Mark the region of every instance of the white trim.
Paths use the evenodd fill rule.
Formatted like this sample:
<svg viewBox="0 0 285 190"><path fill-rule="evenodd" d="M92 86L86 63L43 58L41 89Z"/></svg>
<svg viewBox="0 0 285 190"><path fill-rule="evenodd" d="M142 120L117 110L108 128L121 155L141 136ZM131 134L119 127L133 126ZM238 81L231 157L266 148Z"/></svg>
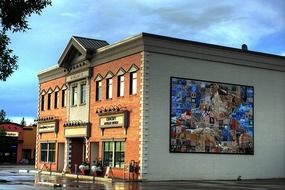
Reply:
<svg viewBox="0 0 285 190"><path fill-rule="evenodd" d="M105 77L106 79L113 78L114 75L110 70L106 75Z"/></svg>

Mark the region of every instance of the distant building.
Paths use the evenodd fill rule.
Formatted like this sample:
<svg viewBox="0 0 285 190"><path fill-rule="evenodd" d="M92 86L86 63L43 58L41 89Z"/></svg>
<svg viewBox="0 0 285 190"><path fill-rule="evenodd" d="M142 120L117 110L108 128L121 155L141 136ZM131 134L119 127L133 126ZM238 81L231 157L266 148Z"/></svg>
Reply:
<svg viewBox="0 0 285 190"><path fill-rule="evenodd" d="M39 73L39 96L37 142L35 164L37 169L50 168L54 171L75 171L75 167L86 159L91 163L98 158L102 158L104 164L112 167L113 175L122 178L127 165L132 161L139 163L139 178L146 180L224 179L236 179L239 175L243 178L266 178L285 177L285 123L284 119L285 107L285 57L255 52L244 49L238 49L143 33L109 45L106 41L72 36L59 60L58 64Z"/></svg>
<svg viewBox="0 0 285 190"><path fill-rule="evenodd" d="M8 122L3 122L5 123L0 123L0 128L3 133L4 131L4 133L0 135L0 144L1 142L0 151L0 163L13 163L18 164L22 163L23 159L25 159L25 163L29 163L34 162L34 155L36 143L36 127L28 126L23 126L16 123Z"/></svg>

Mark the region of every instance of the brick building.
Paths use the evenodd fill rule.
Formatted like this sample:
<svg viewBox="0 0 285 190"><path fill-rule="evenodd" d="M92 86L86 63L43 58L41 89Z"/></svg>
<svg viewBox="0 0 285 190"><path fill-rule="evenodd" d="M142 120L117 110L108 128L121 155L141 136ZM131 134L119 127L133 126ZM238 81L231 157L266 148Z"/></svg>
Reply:
<svg viewBox="0 0 285 190"><path fill-rule="evenodd" d="M4 133L0 134L0 141L1 145L0 150L0 163L12 163L17 164L21 163L22 159L26 159L26 163L31 163L33 162L35 157L34 157L36 141L36 127L32 126L23 126L16 123L10 122L2 122L4 123L0 123L0 130Z"/></svg>
<svg viewBox="0 0 285 190"><path fill-rule="evenodd" d="M243 49L236 49L149 34L143 33L109 45L106 41L72 36L56 65L39 73L39 108L37 139L36 168L49 167L54 171L75 170L76 165L87 159L90 163L97 158L101 158L105 164L111 166L114 176L123 178L124 166L132 160L140 164L139 178L149 180L198 179L234 179L239 175L249 178L284 177L284 152L284 120L285 104L284 57L255 52ZM273 95L269 92L274 93L275 101L268 101L268 96ZM273 151L273 136L276 143L274 145L279 151ZM274 131L267 126L274 122ZM267 154L277 154L273 158ZM272 164L264 164L273 159ZM254 135L254 128L258 129Z"/></svg>

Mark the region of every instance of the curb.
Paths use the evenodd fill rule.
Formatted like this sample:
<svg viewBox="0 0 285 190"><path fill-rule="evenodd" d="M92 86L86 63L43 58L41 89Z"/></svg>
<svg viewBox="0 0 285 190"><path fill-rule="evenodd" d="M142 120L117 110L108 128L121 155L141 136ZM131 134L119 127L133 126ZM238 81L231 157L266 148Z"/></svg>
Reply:
<svg viewBox="0 0 285 190"><path fill-rule="evenodd" d="M58 184L49 182L38 182L37 184L46 186L57 187L62 187L62 184Z"/></svg>
<svg viewBox="0 0 285 190"><path fill-rule="evenodd" d="M111 183L113 182L112 178L97 177L93 176L80 175L72 174L65 174L57 172L42 171L36 170L19 170L19 173L26 173L39 174L48 175L59 176L71 178L75 179L79 179L93 181L106 182ZM51 182L49 186L51 186L56 185L52 183ZM48 182L40 182L42 183L50 183ZM45 184L47 185L49 184ZM58 185L60 185L59 183Z"/></svg>

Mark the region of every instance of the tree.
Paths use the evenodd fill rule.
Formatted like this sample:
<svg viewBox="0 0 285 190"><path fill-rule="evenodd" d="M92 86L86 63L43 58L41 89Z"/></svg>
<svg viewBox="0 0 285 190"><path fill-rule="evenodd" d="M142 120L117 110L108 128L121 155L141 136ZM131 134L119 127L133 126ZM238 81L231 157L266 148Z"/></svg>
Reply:
<svg viewBox="0 0 285 190"><path fill-rule="evenodd" d="M6 112L2 109L1 108L0 115L0 123L6 122L10 122L10 119L6 118Z"/></svg>
<svg viewBox="0 0 285 190"><path fill-rule="evenodd" d="M46 6L51 5L51 0L0 0L0 19L1 23L0 30L0 80L4 81L18 68L17 61L18 57L15 55L13 55L13 50L9 49L8 46L10 43L10 38L5 34L9 31L16 32L24 32L30 29L28 23L27 18L31 16L34 13L40 15L42 11Z"/></svg>
<svg viewBox="0 0 285 190"><path fill-rule="evenodd" d="M5 129L1 128L0 129L0 137L3 136L7 135L6 134L6 133Z"/></svg>
<svg viewBox="0 0 285 190"><path fill-rule="evenodd" d="M26 126L26 122L24 118L24 116L21 121L20 125L25 126Z"/></svg>

